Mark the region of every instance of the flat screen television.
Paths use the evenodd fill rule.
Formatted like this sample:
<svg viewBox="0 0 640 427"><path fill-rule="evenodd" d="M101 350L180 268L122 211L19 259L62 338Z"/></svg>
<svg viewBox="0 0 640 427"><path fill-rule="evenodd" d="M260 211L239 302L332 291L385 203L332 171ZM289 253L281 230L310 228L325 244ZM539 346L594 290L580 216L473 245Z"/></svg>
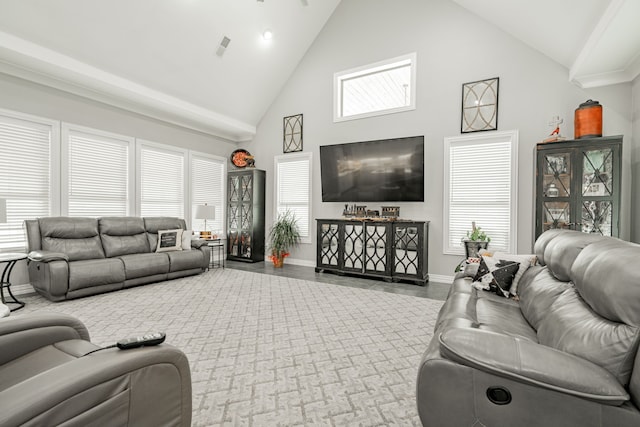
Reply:
<svg viewBox="0 0 640 427"><path fill-rule="evenodd" d="M322 192L322 202L424 202L424 136L411 137L332 145L320 146L320 157Z"/></svg>

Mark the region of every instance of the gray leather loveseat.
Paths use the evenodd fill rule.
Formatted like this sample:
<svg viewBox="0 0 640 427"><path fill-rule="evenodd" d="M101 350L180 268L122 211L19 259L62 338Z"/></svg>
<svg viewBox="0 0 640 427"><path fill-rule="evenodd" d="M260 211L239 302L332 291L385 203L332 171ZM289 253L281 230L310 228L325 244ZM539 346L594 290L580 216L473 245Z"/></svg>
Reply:
<svg viewBox="0 0 640 427"><path fill-rule="evenodd" d="M189 250L177 250L169 252L156 252L159 230L186 229L185 221L177 218L163 217L142 218L138 217L111 217L99 218L67 217L45 217L25 222L29 252L29 263L28 267L30 282L36 291L50 300L57 301L81 297L159 281L197 274L205 271L209 264L210 250L205 241L199 240L191 241Z"/></svg>
<svg viewBox="0 0 640 427"><path fill-rule="evenodd" d="M473 288L469 278L457 276L436 322L435 334L420 364L417 381L417 406L423 426L578 426L582 427L597 426L625 427L640 426L640 357L637 352L640 338L640 246L613 238L562 230L551 230L539 236L534 248L539 264L526 270L518 285L519 302Z"/></svg>

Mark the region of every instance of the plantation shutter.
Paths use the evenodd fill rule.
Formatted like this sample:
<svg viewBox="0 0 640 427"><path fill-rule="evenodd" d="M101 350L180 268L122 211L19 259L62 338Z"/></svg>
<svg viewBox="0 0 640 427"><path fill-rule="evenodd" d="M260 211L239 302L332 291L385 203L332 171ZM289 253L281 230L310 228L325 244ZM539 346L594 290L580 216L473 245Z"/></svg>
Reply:
<svg viewBox="0 0 640 427"><path fill-rule="evenodd" d="M0 224L0 251L25 251L27 247L23 227L23 220L48 216L55 213L50 200L53 189L53 183L51 177L51 158L55 150L53 146L59 142L57 122L23 116L16 116L0 113L0 198L6 199L7 223Z"/></svg>
<svg viewBox="0 0 640 427"><path fill-rule="evenodd" d="M448 203L446 217L448 222L445 245L445 253L465 253L461 241L472 227L472 222L483 229L491 239L490 248L497 251L514 252L515 230L515 190L517 186L517 177L513 163L515 142L507 138L486 137L482 138L473 137L469 140L461 140L450 143L448 153L448 174L445 178L445 187L448 191Z"/></svg>
<svg viewBox="0 0 640 427"><path fill-rule="evenodd" d="M289 210L295 215L300 231L301 237L305 240L310 239L310 184L311 162L311 154L306 154L296 155L278 156L276 159L276 204L277 214L283 213Z"/></svg>
<svg viewBox="0 0 640 427"><path fill-rule="evenodd" d="M67 144L68 166L67 203L69 216L101 217L106 216L125 216L129 214L130 199L131 195L129 189L130 151L134 140L124 138L118 139L105 136L87 129L80 130L65 126L62 133Z"/></svg>
<svg viewBox="0 0 640 427"><path fill-rule="evenodd" d="M205 204L215 207L215 220L207 220L207 230L217 234L223 234L225 212L224 193L226 183L225 176L225 161L199 155L192 155L191 160L191 181L192 203L192 230L204 231L204 220L199 219L195 219L196 206Z"/></svg>
<svg viewBox="0 0 640 427"><path fill-rule="evenodd" d="M140 215L144 217L155 216L166 216L184 218L184 153L142 144L140 148Z"/></svg>

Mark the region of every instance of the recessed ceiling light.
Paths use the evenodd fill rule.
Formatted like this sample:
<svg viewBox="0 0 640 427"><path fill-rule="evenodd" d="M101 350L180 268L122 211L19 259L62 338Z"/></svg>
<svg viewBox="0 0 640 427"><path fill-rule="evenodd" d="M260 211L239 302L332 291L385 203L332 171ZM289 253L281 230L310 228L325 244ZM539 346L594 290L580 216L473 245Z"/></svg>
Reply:
<svg viewBox="0 0 640 427"><path fill-rule="evenodd" d="M272 39L273 37L273 33L270 29L265 29L262 35L262 38L267 41Z"/></svg>

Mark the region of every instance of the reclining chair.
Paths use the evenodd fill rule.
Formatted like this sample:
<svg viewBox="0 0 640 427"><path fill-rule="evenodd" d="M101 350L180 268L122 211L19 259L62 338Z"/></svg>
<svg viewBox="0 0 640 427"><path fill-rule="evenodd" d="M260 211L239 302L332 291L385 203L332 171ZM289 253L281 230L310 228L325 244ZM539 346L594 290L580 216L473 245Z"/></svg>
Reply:
<svg viewBox="0 0 640 427"><path fill-rule="evenodd" d="M97 426L189 426L191 422L191 379L187 358L181 351L167 344L124 350L116 348L101 349L89 341L88 331L80 321L70 316L55 314L34 314L0 319L0 426L34 425Z"/></svg>

